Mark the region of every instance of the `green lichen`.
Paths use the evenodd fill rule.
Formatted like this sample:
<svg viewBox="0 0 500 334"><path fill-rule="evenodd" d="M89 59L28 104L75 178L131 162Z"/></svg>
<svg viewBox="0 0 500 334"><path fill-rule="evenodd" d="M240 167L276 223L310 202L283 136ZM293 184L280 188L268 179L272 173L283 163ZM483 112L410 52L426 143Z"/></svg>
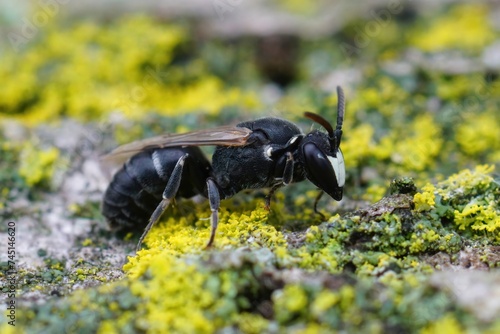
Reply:
<svg viewBox="0 0 500 334"><path fill-rule="evenodd" d="M137 279L123 281L85 291L77 291L68 299L39 306L27 314L25 321L34 321L27 328L27 332L35 332L38 324L54 333L62 332L69 327L76 331L118 332L122 333L142 331L154 333L168 332L189 333L205 333L232 327L246 333L282 331L286 329L299 332L313 329L326 331L345 330L352 332L393 332L433 328L452 313L457 325L464 328L469 325L472 318L464 312L455 318L456 310L451 295L432 287L425 276L409 273L399 277L391 270L377 278L356 278L349 274L308 273L297 269L285 270L275 266L276 259L269 249L252 250L247 248L240 249L206 254L199 258L188 256L179 258L174 256L151 259L149 270ZM53 317L54 311L59 316Z"/></svg>
<svg viewBox="0 0 500 334"><path fill-rule="evenodd" d="M494 171L494 166L483 165L476 167L474 171L469 170L465 170L453 175L446 180L440 183L435 187L431 185L427 185L423 192L415 195L415 202L418 210L425 212L427 217L435 217L439 216L452 221L458 230L463 230L476 239L489 240L491 242L500 241L500 209L498 205L498 197L500 193L500 187L498 182L490 174Z"/></svg>
<svg viewBox="0 0 500 334"><path fill-rule="evenodd" d="M345 330L359 332L411 331L415 330L432 331L442 327L465 328L470 325L471 315L464 310L457 312L451 295L443 290L436 290L428 280L433 268L426 260L427 255L439 252L453 255L460 251L465 231L455 224L442 224L446 215L455 206L465 205L469 193L475 194L474 201L489 193L477 191L482 188L495 191L489 168L480 166L474 171L464 171L426 190L448 199L448 211L439 210L437 203L433 208L413 207L413 199L419 195L398 194L387 197L367 209L341 217L337 215L321 225L311 227L304 232L301 244L287 244L287 231L278 231L267 222L268 212L260 208L241 213L222 212L215 250L203 251L208 232L208 222L198 220L194 214L165 220L153 229L146 240L148 249L143 249L124 266L127 278L120 282L98 288L92 293L75 293L67 301L76 317L72 323L75 327L114 332L134 331L194 333L212 332L230 326L247 333L289 329L299 331ZM90 311L101 321L91 325L78 320ZM92 270L77 269L74 275L95 274ZM459 187L467 187L459 201L455 196ZM51 268L58 271L62 264L55 263ZM491 244L498 244L498 240L491 238ZM100 305L95 309L90 305Z"/></svg>

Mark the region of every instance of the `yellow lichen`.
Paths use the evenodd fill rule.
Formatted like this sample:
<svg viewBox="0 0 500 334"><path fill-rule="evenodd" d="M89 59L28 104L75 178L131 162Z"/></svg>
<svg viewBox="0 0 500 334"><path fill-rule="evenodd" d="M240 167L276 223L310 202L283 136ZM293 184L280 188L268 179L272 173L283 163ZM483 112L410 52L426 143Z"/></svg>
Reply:
<svg viewBox="0 0 500 334"><path fill-rule="evenodd" d="M243 333L250 334L259 334L264 332L268 329L270 321L257 314L247 313L244 312L239 315L237 321L239 328Z"/></svg>
<svg viewBox="0 0 500 334"><path fill-rule="evenodd" d="M403 171L423 171L434 165L436 157L440 154L443 143L441 136L441 129L430 114L423 114L416 117L412 124L406 127L399 132L394 132L387 136L382 138L380 144L374 150L374 155L379 159L385 159L390 158L393 163L402 167Z"/></svg>
<svg viewBox="0 0 500 334"><path fill-rule="evenodd" d="M363 161L372 155L373 145L373 138L374 130L372 126L368 124L364 124L352 129L346 134L346 138L342 144L342 148L345 160L349 163L350 166L355 167L361 165Z"/></svg>
<svg viewBox="0 0 500 334"><path fill-rule="evenodd" d="M40 150L31 144L26 144L21 153L21 159L20 163L19 174L24 180L28 186L35 186L40 185L43 183L50 184L54 173L56 164L58 161L60 153L58 149L54 147Z"/></svg>
<svg viewBox="0 0 500 334"><path fill-rule="evenodd" d="M92 239L88 238L86 238L86 239L82 241L81 245L85 247L88 246L92 245L93 243Z"/></svg>
<svg viewBox="0 0 500 334"><path fill-rule="evenodd" d="M341 309L345 311L351 308L352 304L353 304L356 293L355 288L349 285L345 285L343 286L342 286L339 292L340 298L340 305Z"/></svg>
<svg viewBox="0 0 500 334"><path fill-rule="evenodd" d="M383 198L387 191L387 187L378 184L374 184L369 186L366 190L366 192L362 195L362 199L368 201L372 203L376 202Z"/></svg>
<svg viewBox="0 0 500 334"><path fill-rule="evenodd" d="M102 322L101 323L97 332L97 334L118 334L119 332L120 331L116 328L115 321L113 320L106 320Z"/></svg>
<svg viewBox="0 0 500 334"><path fill-rule="evenodd" d="M19 326L15 326L8 324L8 321L3 322L5 323L0 324L0 332L4 334L21 334L27 332L23 329L18 329ZM16 324L18 323L14 322L12 323ZM2 315L5 317L6 317L6 315Z"/></svg>
<svg viewBox="0 0 500 334"><path fill-rule="evenodd" d="M498 190L496 182L490 174L494 169L494 165L479 165L473 170L467 169L452 175L447 179L439 183L436 187L430 184L426 185L421 192L414 195L415 210L420 212L434 210L443 210L442 206L449 202L453 202L460 198L460 202L456 203L453 211L454 221L459 230L467 230L475 234L486 233L492 236L497 240L500 240L500 211L496 197L496 194ZM423 230L419 235L413 234L411 251L416 251L422 248L424 240L430 242L437 240L439 237L434 230L424 231L424 224L418 224L415 230ZM441 197L440 201L446 202L436 204L436 196ZM450 240L453 236L444 234L444 238Z"/></svg>
<svg viewBox="0 0 500 334"><path fill-rule="evenodd" d="M457 103L463 98L467 98L471 99L471 96L479 98L478 93L478 86L484 85L484 74L478 74L472 75L468 74L462 75L455 75L452 80L446 77L440 75L435 78L436 82L437 96L444 100ZM464 103L464 107L469 107L469 106Z"/></svg>
<svg viewBox="0 0 500 334"><path fill-rule="evenodd" d="M500 240L500 214L493 202L488 203L470 203L464 207L463 211L455 210L454 213L455 223L458 225L459 229L463 230L470 227L473 230L490 232L496 235L497 240Z"/></svg>
<svg viewBox="0 0 500 334"><path fill-rule="evenodd" d="M313 316L318 317L324 314L327 310L331 308L335 305L340 301L340 297L337 293L330 291L323 291L318 295L312 303L311 307L311 311Z"/></svg>
<svg viewBox="0 0 500 334"><path fill-rule="evenodd" d="M459 334L463 333L462 327L453 314L446 314L445 316L435 322L430 324L420 331L420 334L439 334L448 333Z"/></svg>
<svg viewBox="0 0 500 334"><path fill-rule="evenodd" d="M496 168L492 165L478 165L474 170L466 169L458 173L452 175L445 180L439 183L439 186L436 190L438 194L442 196L446 200L457 194L462 194L469 191L477 192L480 190L486 190L494 180L490 173Z"/></svg>
<svg viewBox="0 0 500 334"><path fill-rule="evenodd" d="M152 332L169 332L194 333L211 332L218 326L222 326L219 320L214 321L205 316L204 309L209 309L216 314L233 314L235 311L233 303L218 297L220 295L234 295L234 273L222 272L216 276L200 272L198 267L185 261L190 255L202 252L209 236L209 220L199 220L191 213L180 218L171 217L153 228L145 241L149 248L139 251L136 257L130 257L124 269L132 282L131 290L133 294L150 301L144 321ZM221 209L219 227L215 244L216 249L245 245L259 248L263 246L281 249L285 249L286 242L282 234L266 223L268 213L264 208L236 213L230 213ZM251 333L266 327L267 322L262 318L257 325L249 323L248 316L240 319L240 325ZM147 281L137 280L147 272L151 279Z"/></svg>
<svg viewBox="0 0 500 334"><path fill-rule="evenodd" d="M131 284L131 293L149 301L145 306L146 310L144 322L148 326L142 329L154 333L168 332L189 333L197 333L212 332L214 328L214 323L204 316L202 309L215 303L215 296L206 289L203 288L208 276L199 272L196 266L187 264L184 260L176 258L165 251L159 251L154 255L142 259L142 261L148 261L148 270L152 276L152 280L146 281L135 280Z"/></svg>
<svg viewBox="0 0 500 334"><path fill-rule="evenodd" d="M389 118L395 115L407 114L409 110L406 103L409 97L408 92L403 89L398 83L389 77L383 76L378 78L374 85L357 91L357 95L353 97L353 99L349 100L349 106L350 110L373 110L382 115Z"/></svg>
<svg viewBox="0 0 500 334"><path fill-rule="evenodd" d="M453 7L447 15L440 17L432 22L426 29L420 29L413 34L410 39L410 43L419 48L426 51L439 51L452 48L456 48L473 51L480 50L494 39L494 32L489 22L488 17L489 11L487 7L474 4L466 4Z"/></svg>
<svg viewBox="0 0 500 334"><path fill-rule="evenodd" d="M484 113L479 115L475 115L466 119L463 123L458 126L455 138L463 152L470 156L476 157L485 154L489 155L493 152L500 150L500 131L497 130L500 128L500 122L496 116L492 113Z"/></svg>
<svg viewBox="0 0 500 334"><path fill-rule="evenodd" d="M310 15L318 12L319 6L313 2L306 1L302 0L280 0L276 3L288 11L292 13L303 15Z"/></svg>
<svg viewBox="0 0 500 334"><path fill-rule="evenodd" d="M223 80L206 73L206 63L196 60L186 70L172 65L175 49L187 39L187 32L178 25L164 25L144 16L133 16L116 20L103 29L91 22L84 21L62 29L55 23L51 23L39 34L40 42L31 43L16 53L8 48L0 64L0 76L9 78L0 91L0 107L3 111L2 117L19 119L25 124L35 124L56 119L63 115L83 120L95 119L106 120L109 113L118 111L133 119L139 119L152 110L165 115L176 115L180 112L200 111L215 113L225 106L236 105L251 109L260 105L254 92L244 92L238 88L226 88ZM186 77L192 77L197 79L187 81ZM38 103L31 103L35 98Z"/></svg>
<svg viewBox="0 0 500 334"><path fill-rule="evenodd" d="M307 295L302 286L293 284L290 284L285 286L282 290L278 290L273 293L272 298L276 315L276 320L285 322L295 314L307 310L308 304L309 303Z"/></svg>
<svg viewBox="0 0 500 334"><path fill-rule="evenodd" d="M422 192L414 194L414 199L413 199L415 206L415 210L418 211L428 211L434 208L435 202L435 188L433 184L427 184L422 188Z"/></svg>

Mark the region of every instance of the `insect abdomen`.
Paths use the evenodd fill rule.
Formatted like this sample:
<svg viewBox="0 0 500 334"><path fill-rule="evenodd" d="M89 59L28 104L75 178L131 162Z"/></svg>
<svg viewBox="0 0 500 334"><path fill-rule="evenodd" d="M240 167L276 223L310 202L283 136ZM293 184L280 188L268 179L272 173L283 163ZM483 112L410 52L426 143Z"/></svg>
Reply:
<svg viewBox="0 0 500 334"><path fill-rule="evenodd" d="M138 230L142 229L151 215L156 205L161 199L161 192L151 193L146 191L133 175L129 174L128 170L134 169L134 164L131 165L127 164L117 172L105 193L102 210L103 214L109 221L112 227L119 227L131 229L137 228Z"/></svg>
<svg viewBox="0 0 500 334"><path fill-rule="evenodd" d="M135 155L117 172L105 193L102 210L103 214L110 222L112 227L118 227L128 229L143 229L160 201L171 174L177 162L183 156L189 153L184 174L190 174L190 166L195 165L200 167L206 166L199 177L191 177L187 175L182 181L177 196L189 198L199 193L203 189L205 180L211 170L209 163L197 147L174 147L145 151ZM204 180L202 184L198 184L198 179Z"/></svg>

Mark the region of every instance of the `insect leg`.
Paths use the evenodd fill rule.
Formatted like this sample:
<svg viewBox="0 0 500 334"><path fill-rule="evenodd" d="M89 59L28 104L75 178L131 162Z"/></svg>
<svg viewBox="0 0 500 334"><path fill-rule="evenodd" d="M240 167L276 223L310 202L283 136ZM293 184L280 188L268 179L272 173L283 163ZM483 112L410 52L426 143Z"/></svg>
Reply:
<svg viewBox="0 0 500 334"><path fill-rule="evenodd" d="M211 231L210 238L205 248L209 248L212 246L215 236L218 224L218 212L220 205L220 196L218 188L216 182L212 178L208 178L206 182L207 182L207 187L208 197L210 205L211 211Z"/></svg>
<svg viewBox="0 0 500 334"><path fill-rule="evenodd" d="M283 173L282 179L282 183L280 183L272 187L269 193L266 197L265 202L265 208L266 210L270 210L270 206L272 197L277 189L278 189L283 186L285 186L291 183L293 179L294 166L294 162L292 153L287 151L286 156L287 157Z"/></svg>
<svg viewBox="0 0 500 334"><path fill-rule="evenodd" d="M318 203L322 197L324 193L325 192L321 190L317 196L314 203L314 212L319 215L320 215L322 219L324 219L326 218L323 213L320 212L317 208Z"/></svg>
<svg viewBox="0 0 500 334"><path fill-rule="evenodd" d="M291 152L286 152L287 157L286 162L283 174L283 185L287 185L291 183L293 178L294 164L293 156Z"/></svg>
<svg viewBox="0 0 500 334"><path fill-rule="evenodd" d="M183 167L186 159L190 154L185 153L177 162L168 181L165 189L162 196L163 198L151 216L149 222L139 240L136 248L136 252L141 249L142 243L145 238L150 230L156 223L160 218L163 213L168 207L170 203L174 199L177 192L181 183Z"/></svg>
<svg viewBox="0 0 500 334"><path fill-rule="evenodd" d="M278 183L271 188L268 194L265 198L265 208L268 212L270 209L270 208L272 197L276 191L277 190L283 186L283 184L282 183Z"/></svg>

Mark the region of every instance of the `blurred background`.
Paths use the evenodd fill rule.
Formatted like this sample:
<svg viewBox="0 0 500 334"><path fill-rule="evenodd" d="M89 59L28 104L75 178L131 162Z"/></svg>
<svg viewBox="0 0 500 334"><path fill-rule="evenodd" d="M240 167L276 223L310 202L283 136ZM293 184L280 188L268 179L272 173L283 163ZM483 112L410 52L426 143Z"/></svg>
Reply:
<svg viewBox="0 0 500 334"><path fill-rule="evenodd" d="M374 202L384 195L392 178L413 176L419 187L447 176L463 168L485 163L498 165L500 158L500 100L500 4L495 1L415 1L393 0L361 1L310 1L296 0L257 1L236 0L186 1L72 1L68 0L16 1L2 0L0 4L0 139L0 182L5 208L20 197L37 198L37 192L65 194L65 206L90 200L96 207L106 183L98 172L97 157L120 144L167 132L178 132L229 124L269 115L289 119L308 131L313 124L301 116L307 109L334 121L336 101L335 87L340 84L346 92L347 107L342 148L345 156L348 176L346 199ZM310 201L312 185L305 185L302 201Z"/></svg>

